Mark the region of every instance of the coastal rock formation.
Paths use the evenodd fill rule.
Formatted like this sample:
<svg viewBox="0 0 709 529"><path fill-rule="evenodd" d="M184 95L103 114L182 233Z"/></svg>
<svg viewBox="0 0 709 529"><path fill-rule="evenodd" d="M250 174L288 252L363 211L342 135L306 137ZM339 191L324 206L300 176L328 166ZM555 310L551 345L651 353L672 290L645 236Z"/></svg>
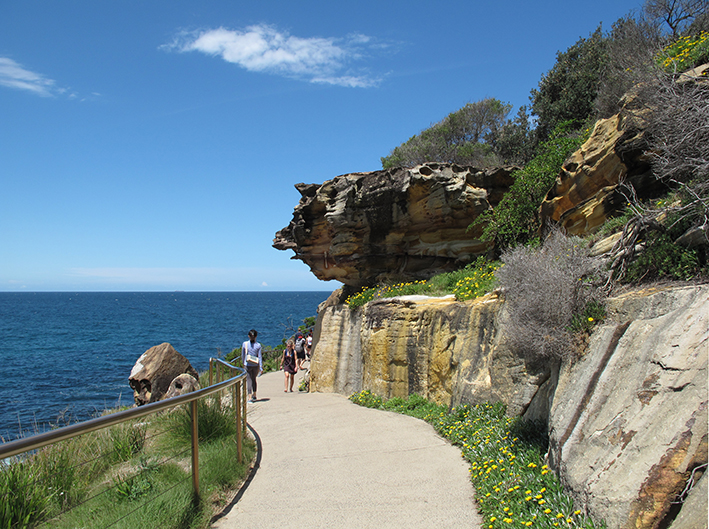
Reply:
<svg viewBox="0 0 709 529"><path fill-rule="evenodd" d="M497 293L462 303L453 299L410 296L377 300L353 311L343 304L326 304L318 314L311 366L311 391L339 392L347 395L365 389L384 397L406 396L414 392L446 405L500 401L508 405L508 413L546 422L550 433L549 463L580 506L597 519L604 519L610 529L667 527L678 508L677 527L692 527L691 520L707 523L706 478L697 470L692 478L699 483L682 504L672 504L690 482L691 472L707 462L707 366L709 350L709 285L634 291L608 300L608 320L593 332L587 353L574 363L530 365L507 345L505 300Z"/></svg>
<svg viewBox="0 0 709 529"><path fill-rule="evenodd" d="M163 343L149 349L139 357L131 371L129 378L129 383L134 392L134 399L137 406L158 401L163 399L169 388L172 381L179 375L185 373L197 379L199 375L187 359L179 353L168 343Z"/></svg>
<svg viewBox="0 0 709 529"><path fill-rule="evenodd" d="M496 293L466 302L456 302L453 297L435 298L420 296L406 296L373 301L356 310L351 310L345 304L326 307L319 315L315 331L316 343L311 363L311 390L349 394L365 389L387 398L415 393L447 405L493 401L506 401L511 413L518 415L524 413L541 385L550 378L550 365L530 365L508 347L502 322L506 319L502 301Z"/></svg>
<svg viewBox="0 0 709 529"><path fill-rule="evenodd" d="M648 156L644 154L646 148L643 131L636 126L637 121L622 113L597 121L589 139L565 161L553 187L547 194L540 208L542 226L551 221L560 223L569 235L583 235L592 233L611 217L623 209L627 201L620 191L619 186L624 181L631 183L642 197L653 196L661 191L661 187L651 174Z"/></svg>
<svg viewBox="0 0 709 529"><path fill-rule="evenodd" d="M353 288L385 281L394 282L426 279L439 272L457 269L489 251L489 245L479 240L481 229L468 231L468 226L482 213L495 206L513 182L510 175L514 167L483 170L451 164L428 163L409 169L402 168L342 175L318 185L296 184L302 196L289 225L276 234L273 245L277 249L295 251L294 259L302 260L320 280L337 280Z"/></svg>
<svg viewBox="0 0 709 529"><path fill-rule="evenodd" d="M197 379L191 375L184 372L183 374L179 375L172 380L164 398L166 399L196 391L200 389L200 385Z"/></svg>
<svg viewBox="0 0 709 529"><path fill-rule="evenodd" d="M682 492L693 470L707 463L707 409L709 345L709 287L687 287L675 289L653 289L627 294L609 301L609 321L594 332L587 354L576 363L563 365L555 388L550 418L550 465L557 470L567 490L597 519L604 519L609 527L658 527L673 507L672 503ZM706 527L707 507L705 492L703 506L697 514Z"/></svg>

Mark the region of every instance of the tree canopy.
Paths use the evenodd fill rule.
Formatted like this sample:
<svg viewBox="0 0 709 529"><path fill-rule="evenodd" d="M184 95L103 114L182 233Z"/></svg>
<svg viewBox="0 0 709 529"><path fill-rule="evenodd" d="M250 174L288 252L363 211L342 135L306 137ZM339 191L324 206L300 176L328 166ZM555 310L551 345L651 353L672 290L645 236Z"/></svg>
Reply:
<svg viewBox="0 0 709 529"><path fill-rule="evenodd" d="M466 104L463 108L448 115L444 119L419 133L392 150L388 156L380 158L384 169L395 167L411 167L426 162L446 162L464 165L483 166L494 164L497 160L490 141L504 124L512 106L493 98L487 98L480 101Z"/></svg>
<svg viewBox="0 0 709 529"><path fill-rule="evenodd" d="M600 26L587 39L581 38L564 52L558 52L555 66L541 78L538 89L532 89L530 97L532 114L537 116L537 135L540 140L546 140L557 125L563 122L572 121L577 124L576 128L580 128L586 120L595 115L594 101L597 95L601 73L608 61L606 42Z"/></svg>

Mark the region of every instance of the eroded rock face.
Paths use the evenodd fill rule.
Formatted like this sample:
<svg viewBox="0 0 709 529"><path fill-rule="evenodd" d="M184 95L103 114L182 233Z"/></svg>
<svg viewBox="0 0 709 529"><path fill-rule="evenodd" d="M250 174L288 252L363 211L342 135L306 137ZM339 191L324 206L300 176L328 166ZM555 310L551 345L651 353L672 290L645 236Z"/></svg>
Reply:
<svg viewBox="0 0 709 529"><path fill-rule="evenodd" d="M576 363L562 366L554 395L550 419L550 465L558 471L566 488L594 517L605 520L609 527L651 528L660 526L678 494L682 492L692 470L707 462L707 363L709 359L709 286L635 292L610 300L609 315L613 322L603 325L593 334L588 353ZM704 496L703 506L697 514L706 525L707 502Z"/></svg>
<svg viewBox="0 0 709 529"><path fill-rule="evenodd" d="M319 280L336 280L355 287L386 281L395 282L429 278L434 274L459 268L489 251L489 245L479 240L481 230L467 230L468 226L482 213L497 204L513 182L509 174L516 168L510 167L484 171L448 164L429 163L410 169L398 169L342 175L318 185L296 184L302 196L290 224L276 234L273 245L277 249L295 251L295 258L304 261Z"/></svg>
<svg viewBox="0 0 709 529"><path fill-rule="evenodd" d="M645 152L647 147L642 129L637 126L638 120L627 116L630 110L605 119L597 121L588 140L566 160L554 185L545 198L540 208L542 226L551 221L559 223L569 234L582 236L594 232L609 218L623 209L627 201L619 189L619 184L624 181L631 183L637 191L640 198L652 197L667 190L651 175L649 159Z"/></svg>
<svg viewBox="0 0 709 529"><path fill-rule="evenodd" d="M495 294L476 300L457 303L452 297L440 298L408 296L378 300L354 311L344 304L327 307L319 314L311 365L311 390L349 394L365 389L387 398L416 393L446 405L506 401L510 414L523 414L540 387L550 376L550 365L530 366L507 346L503 325L498 322L505 319L502 301Z"/></svg>
<svg viewBox="0 0 709 529"><path fill-rule="evenodd" d="M179 375L185 373L197 379L199 375L187 359L179 353L168 343L163 343L149 349L139 357L131 371L129 378L129 383L134 392L134 399L137 406L158 401L163 399L170 386L171 382Z"/></svg>

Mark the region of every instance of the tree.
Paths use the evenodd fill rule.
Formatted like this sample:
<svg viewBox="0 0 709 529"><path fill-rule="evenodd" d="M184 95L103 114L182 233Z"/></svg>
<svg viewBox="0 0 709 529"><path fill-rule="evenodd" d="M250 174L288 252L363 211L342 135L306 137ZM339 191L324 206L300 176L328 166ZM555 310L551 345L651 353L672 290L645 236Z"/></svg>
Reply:
<svg viewBox="0 0 709 529"><path fill-rule="evenodd" d="M537 145L536 136L531 126L529 117L526 106L520 107L514 120L508 120L491 138L490 142L495 152L503 162L516 165L524 165L532 159Z"/></svg>
<svg viewBox="0 0 709 529"><path fill-rule="evenodd" d="M557 125L549 140L540 144L537 150L537 154L524 168L513 173L515 180L510 189L495 208L479 216L471 226L484 225L482 240L494 241L497 249L502 250L526 243L539 236L540 224L538 212L541 202L553 184L564 162L570 154L582 144L585 138L569 132L572 123L568 122Z"/></svg>
<svg viewBox="0 0 709 529"><path fill-rule="evenodd" d="M687 28L693 23L695 19L701 15L705 15L709 7L709 0L646 0L643 7L643 11L650 19L667 25L670 29L672 33L672 39L676 40L683 32Z"/></svg>
<svg viewBox="0 0 709 529"><path fill-rule="evenodd" d="M504 123L511 109L510 105L493 98L487 98L474 103L469 103L459 110L450 114L440 121L392 150L388 156L381 158L383 168L410 167L427 162L449 162L464 165L486 166L495 163L493 148L488 143Z"/></svg>
<svg viewBox="0 0 709 529"><path fill-rule="evenodd" d="M623 96L636 86L641 86L653 81L656 75L655 57L663 42L662 35L657 25L648 21L642 14L638 16L628 16L618 19L613 25L611 30L606 39L608 62L601 72L599 87L595 103L596 110L599 117L605 118L620 112Z"/></svg>
<svg viewBox="0 0 709 529"><path fill-rule="evenodd" d="M537 116L537 134L541 141L547 140L557 124L573 120L580 129L584 122L595 115L594 102L596 98L601 73L608 61L605 39L600 26L586 39L582 38L564 52L557 53L557 61L553 68L542 77L538 89L533 89L530 96L532 114Z"/></svg>

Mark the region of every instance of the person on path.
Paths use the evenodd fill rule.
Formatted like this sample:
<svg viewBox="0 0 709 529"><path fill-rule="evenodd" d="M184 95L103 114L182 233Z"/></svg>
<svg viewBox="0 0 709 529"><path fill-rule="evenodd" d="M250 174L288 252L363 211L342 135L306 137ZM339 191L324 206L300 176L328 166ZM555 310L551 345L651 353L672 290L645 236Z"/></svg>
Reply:
<svg viewBox="0 0 709 529"><path fill-rule="evenodd" d="M305 351L305 347L306 341L301 332L298 332L296 336L295 343L295 350L297 358L297 363L298 369L303 369L303 364L305 360L306 356Z"/></svg>
<svg viewBox="0 0 709 529"><path fill-rule="evenodd" d="M306 356L309 361L311 357L312 342L313 342L312 330L310 330L306 338Z"/></svg>
<svg viewBox="0 0 709 529"><path fill-rule="evenodd" d="M293 340L288 340L286 344L286 348L283 353L280 366L284 371L285 376L284 385L284 392L292 392L296 373L297 373L296 356Z"/></svg>
<svg viewBox="0 0 709 529"><path fill-rule="evenodd" d="M257 335L257 331L253 329L248 332L249 340L245 341L242 346L242 362L246 369L247 373L247 392L249 393L251 402L257 401L257 378L263 370L263 361L261 348L261 344L256 341Z"/></svg>

